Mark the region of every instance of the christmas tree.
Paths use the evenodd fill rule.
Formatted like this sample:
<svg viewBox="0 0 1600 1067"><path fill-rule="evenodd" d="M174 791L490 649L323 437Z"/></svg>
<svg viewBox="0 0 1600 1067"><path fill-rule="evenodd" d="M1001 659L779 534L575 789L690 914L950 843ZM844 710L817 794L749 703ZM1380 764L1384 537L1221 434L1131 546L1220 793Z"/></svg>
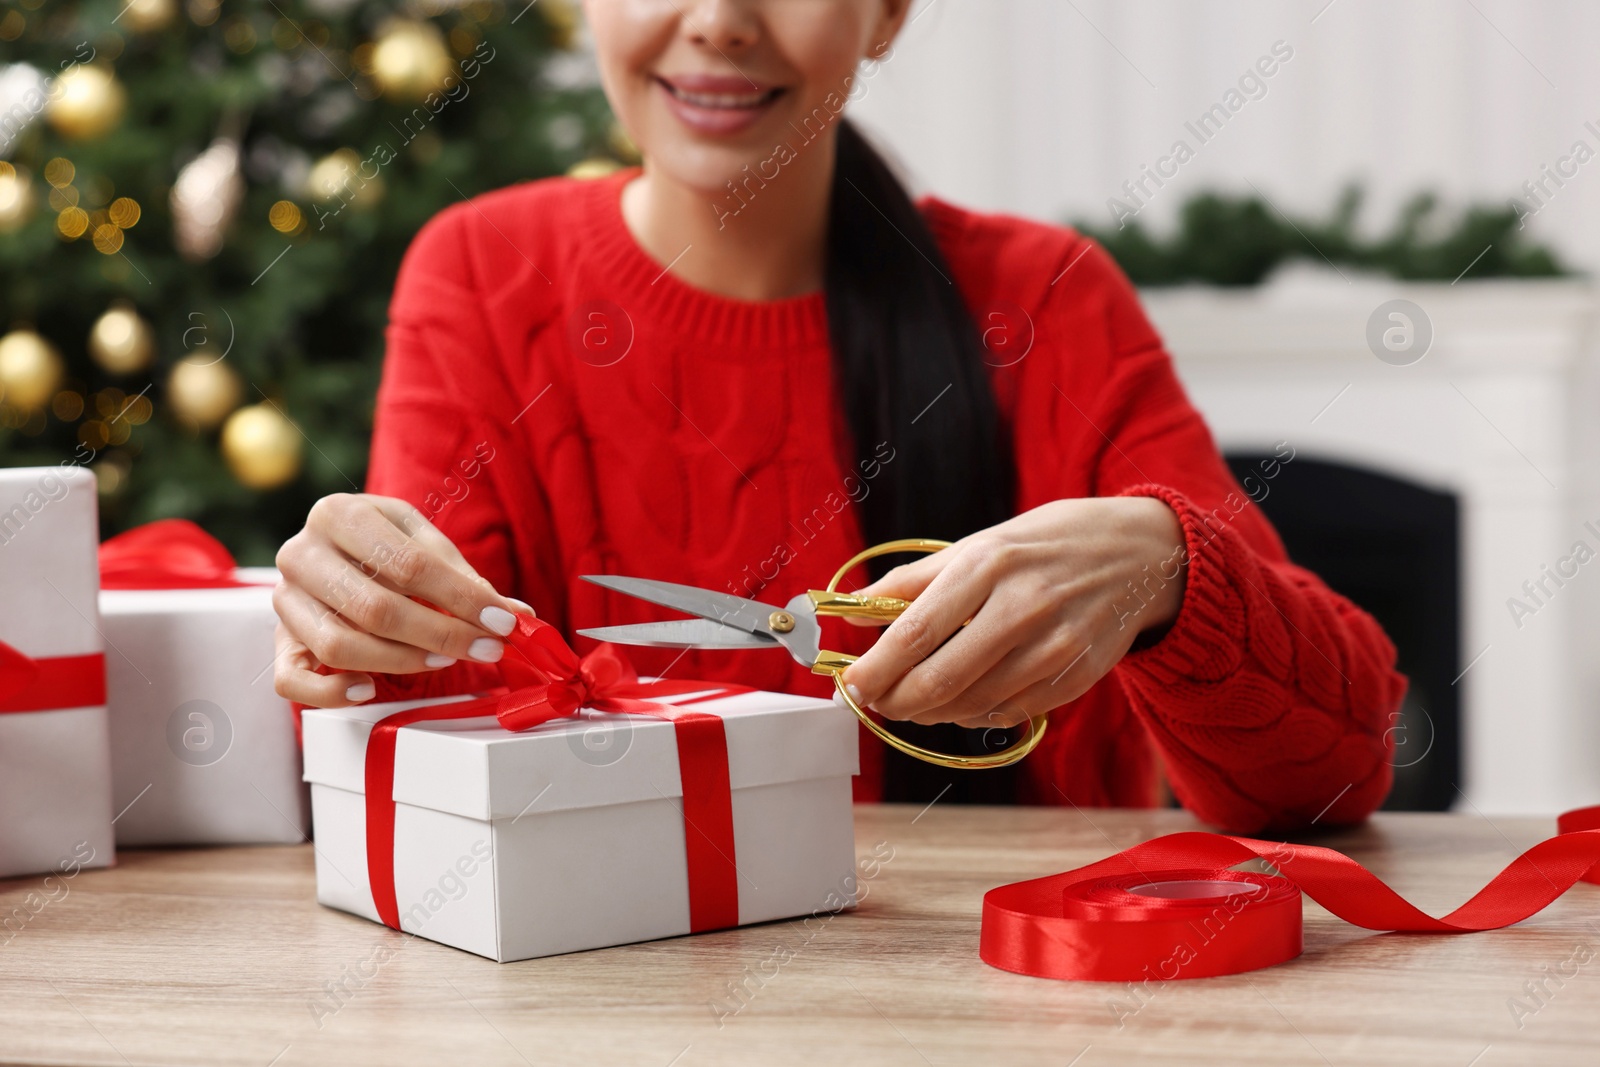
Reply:
<svg viewBox="0 0 1600 1067"><path fill-rule="evenodd" d="M579 28L572 0L420 0L404 4L341 0L11 0L0 6L0 464L82 464L98 475L104 535L163 516L191 517L222 538L244 562L268 562L317 497L362 486L390 290L406 244L430 215L488 189L562 172L599 173L634 159L583 59L572 51Z"/></svg>

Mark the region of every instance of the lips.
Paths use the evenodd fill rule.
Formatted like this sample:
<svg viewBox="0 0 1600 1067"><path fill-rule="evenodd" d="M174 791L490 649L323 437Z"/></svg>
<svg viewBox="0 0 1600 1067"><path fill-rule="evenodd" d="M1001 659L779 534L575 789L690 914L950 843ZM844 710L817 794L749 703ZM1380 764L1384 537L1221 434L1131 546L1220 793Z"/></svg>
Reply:
<svg viewBox="0 0 1600 1067"><path fill-rule="evenodd" d="M667 106L685 125L702 134L727 135L743 131L761 120L770 111L772 104L787 90L780 86L767 86L739 76L688 74L655 77L655 83L661 91Z"/></svg>

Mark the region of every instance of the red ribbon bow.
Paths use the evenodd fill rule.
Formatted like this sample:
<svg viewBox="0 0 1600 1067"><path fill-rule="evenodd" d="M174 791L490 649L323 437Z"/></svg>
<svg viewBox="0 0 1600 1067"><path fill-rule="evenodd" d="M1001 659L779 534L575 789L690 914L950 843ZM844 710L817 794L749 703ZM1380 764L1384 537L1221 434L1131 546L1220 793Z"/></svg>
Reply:
<svg viewBox="0 0 1600 1067"><path fill-rule="evenodd" d="M1301 891L1347 922L1375 931L1459 933L1500 929L1536 914L1580 880L1600 883L1600 807L1565 813L1558 822L1559 833L1525 851L1464 905L1440 919L1413 906L1355 860L1331 849L1196 832L1167 834L1080 869L996 888L985 895L980 940L980 958L997 968L1042 977L1098 981L1168 980L1239 973L1285 962L1301 954ZM1234 871L1228 868L1259 857L1273 864L1285 877Z"/></svg>
<svg viewBox="0 0 1600 1067"><path fill-rule="evenodd" d="M133 590L244 587L252 584L235 579L235 560L224 545L191 521L183 519L165 519L146 524L108 539L98 548L102 589Z"/></svg>
<svg viewBox="0 0 1600 1067"><path fill-rule="evenodd" d="M101 653L74 656L34 658L0 641L0 714L45 711L98 706L106 703L104 659Z"/></svg>
<svg viewBox="0 0 1600 1067"><path fill-rule="evenodd" d="M401 929L394 879L394 761L398 730L414 723L495 715L502 727L517 733L575 713L581 708L616 714L642 714L671 721L675 728L682 792L691 928L693 932L738 925L738 892L726 737L721 717L657 702L648 698L703 693L685 704L749 691L749 687L689 680L641 682L631 664L615 646L605 643L580 659L551 626L529 615L519 615L501 666L510 690L463 702L418 708L390 714L373 725L366 750L365 779L369 884L380 919L390 928Z"/></svg>

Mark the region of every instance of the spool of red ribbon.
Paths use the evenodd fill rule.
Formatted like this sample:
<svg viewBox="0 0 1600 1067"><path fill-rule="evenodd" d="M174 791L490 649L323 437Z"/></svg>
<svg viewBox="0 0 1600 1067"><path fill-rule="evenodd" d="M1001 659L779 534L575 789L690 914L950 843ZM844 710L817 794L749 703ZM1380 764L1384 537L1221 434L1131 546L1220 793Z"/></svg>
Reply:
<svg viewBox="0 0 1600 1067"><path fill-rule="evenodd" d="M1197 832L1174 833L1143 843L1085 868L992 889L984 900L979 956L994 967L1034 976L1095 981L1169 980L1241 973L1285 962L1300 955L1302 940L1301 892L1352 924L1379 931L1457 933L1498 929L1535 915L1579 880L1600 882L1600 806L1566 813L1559 821L1560 833L1528 849L1461 907L1440 919L1421 912L1354 860L1330 849ZM1281 876L1231 870L1249 860L1266 860Z"/></svg>
<svg viewBox="0 0 1600 1067"><path fill-rule="evenodd" d="M1564 834L1587 830L1600 830L1600 805L1565 812L1558 817L1558 832ZM1600 884L1600 864L1597 864L1582 876L1580 880L1593 884Z"/></svg>

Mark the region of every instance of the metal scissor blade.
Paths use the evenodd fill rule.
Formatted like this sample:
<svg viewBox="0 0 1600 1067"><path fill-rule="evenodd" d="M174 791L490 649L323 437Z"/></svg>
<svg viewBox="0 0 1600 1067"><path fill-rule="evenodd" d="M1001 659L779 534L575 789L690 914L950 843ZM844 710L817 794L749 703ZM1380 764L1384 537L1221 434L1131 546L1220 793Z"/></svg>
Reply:
<svg viewBox="0 0 1600 1067"><path fill-rule="evenodd" d="M774 608L735 596L690 586L649 579L601 575L583 575L584 580L643 600L764 637L776 639L768 625Z"/></svg>
<svg viewBox="0 0 1600 1067"><path fill-rule="evenodd" d="M748 633L709 619L691 619L580 629L577 633L598 640L630 645L678 648L734 649L773 649L782 647L776 639Z"/></svg>

